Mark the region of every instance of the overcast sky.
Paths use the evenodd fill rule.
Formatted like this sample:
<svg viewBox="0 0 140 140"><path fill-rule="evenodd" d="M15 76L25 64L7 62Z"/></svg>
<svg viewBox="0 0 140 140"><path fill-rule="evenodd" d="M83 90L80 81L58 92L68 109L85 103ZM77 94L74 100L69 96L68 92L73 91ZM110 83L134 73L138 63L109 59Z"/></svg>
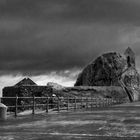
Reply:
<svg viewBox="0 0 140 140"><path fill-rule="evenodd" d="M29 76L39 84L45 84L49 81L58 82L63 85L72 86L74 83L78 73L82 68L98 56L104 52L115 51L122 53L129 46L133 49L136 54L137 64L137 68L140 68L139 56L140 52L140 0L0 0L0 89L4 86L13 85L25 76Z"/></svg>

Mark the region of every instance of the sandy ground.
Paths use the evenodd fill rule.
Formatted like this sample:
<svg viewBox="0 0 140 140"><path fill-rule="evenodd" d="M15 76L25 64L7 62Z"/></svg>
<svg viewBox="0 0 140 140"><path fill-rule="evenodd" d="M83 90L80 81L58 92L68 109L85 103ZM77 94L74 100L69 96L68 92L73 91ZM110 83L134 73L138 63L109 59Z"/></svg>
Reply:
<svg viewBox="0 0 140 140"><path fill-rule="evenodd" d="M129 140L140 139L140 102L135 102L137 103L130 103L107 108L97 109L90 110L86 111L85 110L76 112L62 112L58 113L54 112L38 114L34 116L30 115L20 115L18 118L10 117L5 121L1 121L0 124L0 140L47 140L84 140L88 140L92 139L97 140Z"/></svg>

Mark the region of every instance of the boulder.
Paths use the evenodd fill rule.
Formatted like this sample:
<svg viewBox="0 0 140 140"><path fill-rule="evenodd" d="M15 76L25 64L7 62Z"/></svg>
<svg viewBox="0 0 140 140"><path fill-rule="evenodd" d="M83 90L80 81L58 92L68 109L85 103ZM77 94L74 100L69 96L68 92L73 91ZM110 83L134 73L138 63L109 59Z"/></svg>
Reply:
<svg viewBox="0 0 140 140"><path fill-rule="evenodd" d="M85 67L81 73L79 75L75 84L75 86L117 86L119 85L118 78L124 70L127 64L127 62L123 56L122 57L119 53L113 52L109 52L111 53L107 53L100 56L91 63Z"/></svg>

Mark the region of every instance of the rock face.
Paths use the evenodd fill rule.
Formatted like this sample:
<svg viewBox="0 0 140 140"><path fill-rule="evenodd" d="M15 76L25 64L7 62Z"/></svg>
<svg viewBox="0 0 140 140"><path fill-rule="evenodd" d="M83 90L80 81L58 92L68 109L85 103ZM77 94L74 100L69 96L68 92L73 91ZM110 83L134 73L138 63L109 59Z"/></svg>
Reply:
<svg viewBox="0 0 140 140"><path fill-rule="evenodd" d="M135 54L132 50L132 49L128 47L123 55L119 55L121 54L115 52L103 54L104 55L100 56L94 61L88 65L84 69L79 75L75 84L75 86L121 86L123 90L127 93L128 96L130 101L135 101L140 99L140 76L135 66Z"/></svg>
<svg viewBox="0 0 140 140"><path fill-rule="evenodd" d="M117 78L117 76L121 75L121 74L125 68L127 64L125 58L123 57L119 54L115 52L110 52L112 53L107 53L100 56L94 61L88 65L87 66L79 75L77 80L75 84L75 86L112 86L118 86L119 84Z"/></svg>

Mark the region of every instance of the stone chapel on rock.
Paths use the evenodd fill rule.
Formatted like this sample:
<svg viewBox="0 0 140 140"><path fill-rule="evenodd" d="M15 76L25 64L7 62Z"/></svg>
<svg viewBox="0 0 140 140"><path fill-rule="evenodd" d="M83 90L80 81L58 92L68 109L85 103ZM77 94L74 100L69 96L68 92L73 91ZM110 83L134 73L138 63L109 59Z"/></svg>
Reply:
<svg viewBox="0 0 140 140"><path fill-rule="evenodd" d="M125 51L124 54L120 54L115 52L106 53L98 57L91 63L87 65L79 75L75 84L75 86L120 86L124 88L126 90L127 87L127 91L129 90L128 94L131 93L131 100L138 100L139 96L140 96L140 92L139 88L140 84L140 76L136 68L135 58L135 54L129 46Z"/></svg>

